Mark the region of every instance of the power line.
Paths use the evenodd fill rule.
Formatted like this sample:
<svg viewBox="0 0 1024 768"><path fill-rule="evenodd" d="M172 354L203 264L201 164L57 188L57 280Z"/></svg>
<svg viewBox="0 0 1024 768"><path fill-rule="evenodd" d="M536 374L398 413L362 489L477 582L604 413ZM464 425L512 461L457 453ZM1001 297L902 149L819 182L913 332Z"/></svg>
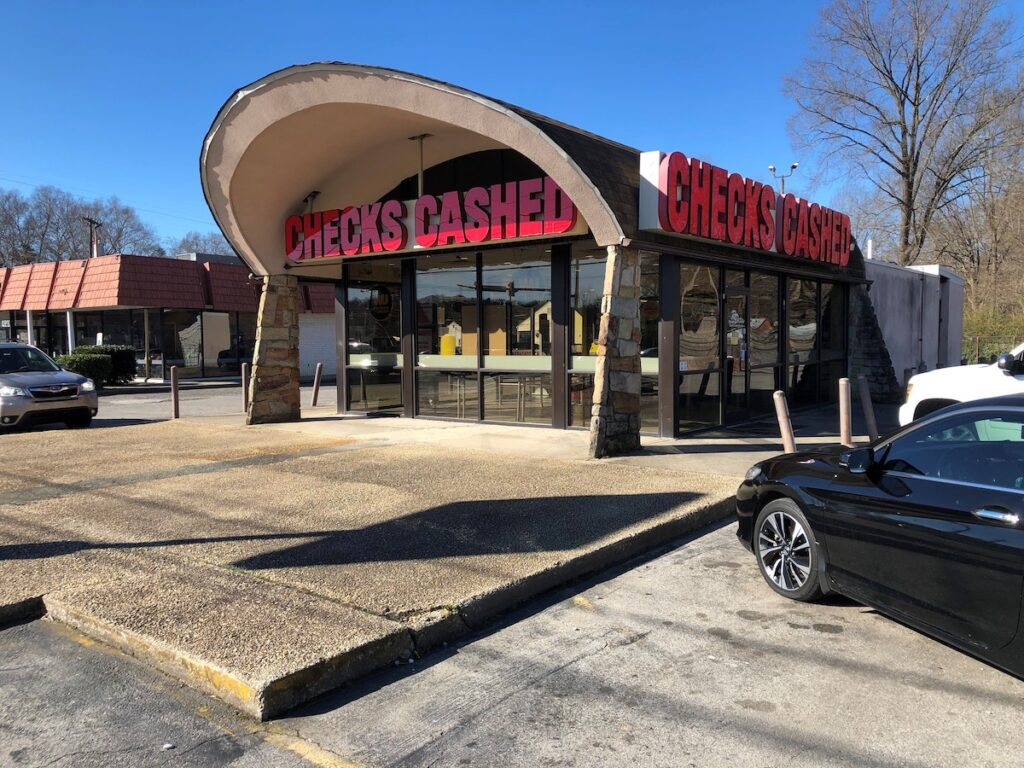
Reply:
<svg viewBox="0 0 1024 768"><path fill-rule="evenodd" d="M52 186L70 193L81 200L88 202L103 203L103 199L99 197L93 197L81 194L83 190L64 187L40 180L28 181L4 176L0 176L0 180L11 183L32 188L43 186ZM206 221L164 211L136 206L126 201L121 201L138 211L187 221L210 226L217 226L211 221ZM95 191L91 194L102 194Z"/></svg>

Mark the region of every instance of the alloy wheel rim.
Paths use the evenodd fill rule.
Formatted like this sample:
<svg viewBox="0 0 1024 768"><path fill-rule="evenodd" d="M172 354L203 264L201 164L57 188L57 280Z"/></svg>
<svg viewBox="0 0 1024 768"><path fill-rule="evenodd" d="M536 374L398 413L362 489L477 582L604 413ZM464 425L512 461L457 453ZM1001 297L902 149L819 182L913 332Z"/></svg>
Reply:
<svg viewBox="0 0 1024 768"><path fill-rule="evenodd" d="M759 557L765 572L777 587L785 591L796 591L805 585L811 573L811 547L809 539L803 526L797 519L782 511L772 513L765 519L758 536L758 547Z"/></svg>

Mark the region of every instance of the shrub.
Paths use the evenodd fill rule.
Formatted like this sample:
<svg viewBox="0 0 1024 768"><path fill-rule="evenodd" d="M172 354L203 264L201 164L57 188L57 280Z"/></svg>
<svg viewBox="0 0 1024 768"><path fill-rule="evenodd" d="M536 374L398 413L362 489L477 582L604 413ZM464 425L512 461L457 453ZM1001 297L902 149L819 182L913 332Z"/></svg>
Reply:
<svg viewBox="0 0 1024 768"><path fill-rule="evenodd" d="M100 354L80 354L76 352L70 355L64 355L57 358L57 362L67 370L87 377L93 380L98 388L103 387L111 378L112 364L110 355Z"/></svg>
<svg viewBox="0 0 1024 768"><path fill-rule="evenodd" d="M136 371L136 351L134 347L122 345L83 345L76 347L72 355L106 355L110 357L111 363L111 372L108 381L114 383L130 383L134 379Z"/></svg>

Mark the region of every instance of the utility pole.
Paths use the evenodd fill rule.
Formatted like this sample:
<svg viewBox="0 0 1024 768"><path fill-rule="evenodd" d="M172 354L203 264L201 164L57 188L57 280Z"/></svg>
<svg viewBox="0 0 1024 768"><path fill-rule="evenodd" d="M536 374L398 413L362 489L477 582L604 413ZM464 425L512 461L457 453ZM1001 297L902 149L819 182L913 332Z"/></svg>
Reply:
<svg viewBox="0 0 1024 768"><path fill-rule="evenodd" d="M97 258L99 255L99 245L98 232L99 228L103 226L102 223L88 216L82 216L83 221L85 221L89 227L90 237L90 258Z"/></svg>
<svg viewBox="0 0 1024 768"><path fill-rule="evenodd" d="M779 180L781 185L780 192L781 196L785 197L785 179L793 175L799 164L798 162L793 162L790 167L788 174L781 175L776 173L776 166L773 164L769 165L768 169L772 174L775 179Z"/></svg>

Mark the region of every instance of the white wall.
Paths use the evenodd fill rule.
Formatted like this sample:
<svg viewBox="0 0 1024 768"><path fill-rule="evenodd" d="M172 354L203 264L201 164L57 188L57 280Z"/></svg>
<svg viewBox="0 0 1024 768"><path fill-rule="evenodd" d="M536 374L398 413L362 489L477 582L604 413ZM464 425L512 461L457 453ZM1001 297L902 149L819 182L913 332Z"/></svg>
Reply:
<svg viewBox="0 0 1024 768"><path fill-rule="evenodd" d="M907 268L874 259L865 261L866 277L872 282L869 294L898 380L903 384L908 374L959 364L961 357L963 282L954 272L936 265Z"/></svg>
<svg viewBox="0 0 1024 768"><path fill-rule="evenodd" d="M314 376L317 361L323 363L323 375L336 376L336 345L335 318L334 314L321 314L301 313L299 319L299 342L300 376L304 378Z"/></svg>

